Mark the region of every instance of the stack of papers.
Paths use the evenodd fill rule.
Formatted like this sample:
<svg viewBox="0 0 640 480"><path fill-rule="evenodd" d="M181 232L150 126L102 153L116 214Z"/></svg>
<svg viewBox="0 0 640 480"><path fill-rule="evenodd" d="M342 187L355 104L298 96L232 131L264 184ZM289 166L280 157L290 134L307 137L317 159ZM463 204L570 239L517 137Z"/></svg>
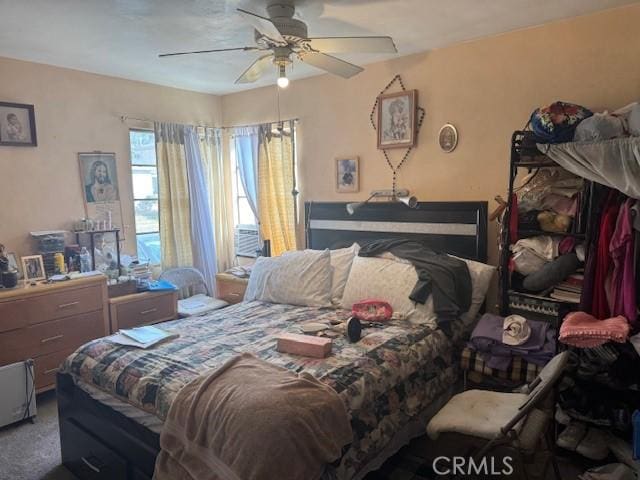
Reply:
<svg viewBox="0 0 640 480"><path fill-rule="evenodd" d="M122 329L117 333L107 338L113 342L121 345L132 346L145 349L167 340L176 338L180 335L170 333L153 326L144 326L131 329Z"/></svg>

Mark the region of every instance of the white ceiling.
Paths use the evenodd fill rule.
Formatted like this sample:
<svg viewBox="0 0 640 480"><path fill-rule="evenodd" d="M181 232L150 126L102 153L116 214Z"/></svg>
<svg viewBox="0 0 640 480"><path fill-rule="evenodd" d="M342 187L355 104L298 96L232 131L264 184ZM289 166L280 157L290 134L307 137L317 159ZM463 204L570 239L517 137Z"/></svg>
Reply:
<svg viewBox="0 0 640 480"><path fill-rule="evenodd" d="M238 6L265 15L266 0L0 0L0 56L20 59L209 93L221 94L273 83L277 72L254 85L236 86L233 82L258 55L253 52L231 52L159 59L156 54L166 52L253 45L253 30L234 12ZM394 39L401 56L463 41L638 2L631 0L297 0L297 17L309 24L309 36L391 35ZM389 55L358 54L340 56L346 60L363 65L393 57ZM323 73L298 61L291 75L292 79Z"/></svg>

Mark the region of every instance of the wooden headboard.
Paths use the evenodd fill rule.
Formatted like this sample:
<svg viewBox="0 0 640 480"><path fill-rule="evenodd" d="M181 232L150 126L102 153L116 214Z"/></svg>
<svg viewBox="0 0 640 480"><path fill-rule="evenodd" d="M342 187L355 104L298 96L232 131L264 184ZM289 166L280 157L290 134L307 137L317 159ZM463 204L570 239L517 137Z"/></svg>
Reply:
<svg viewBox="0 0 640 480"><path fill-rule="evenodd" d="M442 251L472 260L487 262L487 202L419 202L417 208L412 209L401 203L381 202L370 202L356 211L354 215L349 215L344 202L306 202L305 207L305 217L307 248L320 249L345 247L355 242L386 238L408 238L420 240L435 250Z"/></svg>

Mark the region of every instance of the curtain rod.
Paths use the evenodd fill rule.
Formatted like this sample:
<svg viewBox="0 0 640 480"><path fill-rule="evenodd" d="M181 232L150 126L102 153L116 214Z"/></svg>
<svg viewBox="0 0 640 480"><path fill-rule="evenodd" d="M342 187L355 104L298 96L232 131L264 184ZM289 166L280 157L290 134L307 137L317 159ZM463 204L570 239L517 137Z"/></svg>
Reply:
<svg viewBox="0 0 640 480"><path fill-rule="evenodd" d="M295 117L297 118L292 118L284 119L277 121L260 122L260 123L242 125L224 126L218 128L226 129L245 128L259 126L265 124L277 124L281 122L287 122L291 121L295 122L299 122L299 118Z"/></svg>
<svg viewBox="0 0 640 480"><path fill-rule="evenodd" d="M152 123L156 123L158 121L147 118L142 118L126 115L121 115L119 116L122 122L124 122L127 120L132 120L136 121ZM216 127L205 125L192 125L198 128L209 128L214 129L219 128L221 127Z"/></svg>
<svg viewBox="0 0 640 480"><path fill-rule="evenodd" d="M216 127L204 125L193 125L199 128L208 128L228 130L238 128L242 128L253 127L258 126L264 124L276 124L282 122L290 122L288 121L298 122L300 118L291 118L278 121L264 122L253 124L239 125ZM127 120L131 120L143 122L155 123L157 121L152 119L144 118L139 118L127 115L120 115L121 122L125 122Z"/></svg>

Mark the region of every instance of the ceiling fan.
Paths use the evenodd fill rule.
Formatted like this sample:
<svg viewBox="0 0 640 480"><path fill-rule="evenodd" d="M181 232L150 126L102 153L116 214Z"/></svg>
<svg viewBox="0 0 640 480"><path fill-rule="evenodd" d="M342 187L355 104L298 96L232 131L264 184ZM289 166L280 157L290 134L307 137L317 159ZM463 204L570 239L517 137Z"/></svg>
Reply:
<svg viewBox="0 0 640 480"><path fill-rule="evenodd" d="M357 37L337 37L307 38L307 25L299 19L294 18L295 10L294 0L270 0L267 6L268 18L256 14L242 9L236 9L240 14L255 30L256 46L251 46L159 54L159 57L233 51L259 51L264 52L234 83L239 84L254 83L273 65L277 66L278 74L277 85L284 89L289 83L286 73L286 67L292 63L292 57L296 57L301 61L332 74L345 78L349 78L361 72L363 68L325 53L398 53L391 37L385 36Z"/></svg>

